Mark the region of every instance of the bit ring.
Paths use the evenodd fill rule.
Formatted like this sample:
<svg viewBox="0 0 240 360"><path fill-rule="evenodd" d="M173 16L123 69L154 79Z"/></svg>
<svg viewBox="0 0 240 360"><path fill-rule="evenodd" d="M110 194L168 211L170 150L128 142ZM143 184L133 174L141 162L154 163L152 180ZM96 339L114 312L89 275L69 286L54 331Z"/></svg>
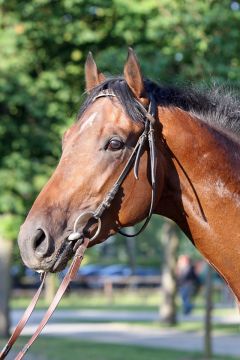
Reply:
<svg viewBox="0 0 240 360"><path fill-rule="evenodd" d="M69 235L68 240L71 241L79 239L82 235L77 231L77 226L81 218L82 219L86 214L90 214L91 215L88 220L92 218L96 219L98 222L98 226L96 231L94 235L90 238L88 239L91 241L93 240L99 235L101 228L102 223L100 218L95 218L94 213L93 211L86 211L82 213L76 218L76 219L74 223L73 230L73 232Z"/></svg>

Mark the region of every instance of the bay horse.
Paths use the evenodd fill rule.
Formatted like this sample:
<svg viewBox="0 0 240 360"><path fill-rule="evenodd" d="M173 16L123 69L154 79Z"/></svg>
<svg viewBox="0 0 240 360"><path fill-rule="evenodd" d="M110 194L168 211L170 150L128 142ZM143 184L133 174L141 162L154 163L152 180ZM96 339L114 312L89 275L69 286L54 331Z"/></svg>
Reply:
<svg viewBox="0 0 240 360"><path fill-rule="evenodd" d="M133 50L129 49L128 57L124 67L124 76L107 79L98 69L90 52L85 67L86 88L88 96L80 111L77 120L63 136L62 155L59 163L52 176L38 196L20 230L18 241L22 258L27 266L38 271L56 272L64 268L75 252L76 244L79 240L76 234L90 220L81 215L88 213L94 213L123 171L145 127L147 110L151 105L153 109L149 117L153 125L155 148L154 158L156 163L152 166L150 146L145 143L138 152L138 161L129 169L111 202L101 215L101 230L96 222L92 221L88 228L88 237L94 235L90 246L104 241L123 227L131 226L148 217L151 203L151 212L173 219L203 255L223 277L240 301L240 110L240 102L237 96L215 89L205 92L191 88L162 87L143 77L138 60ZM64 246L71 235L72 246ZM154 181L154 200L153 197L153 179ZM154 170L154 179L150 174Z"/></svg>

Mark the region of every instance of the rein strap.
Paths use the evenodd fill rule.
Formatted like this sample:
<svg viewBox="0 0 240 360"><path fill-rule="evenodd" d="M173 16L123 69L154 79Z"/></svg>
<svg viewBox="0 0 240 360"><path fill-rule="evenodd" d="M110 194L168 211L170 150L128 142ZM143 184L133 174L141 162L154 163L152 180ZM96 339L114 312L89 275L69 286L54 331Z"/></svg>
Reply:
<svg viewBox="0 0 240 360"><path fill-rule="evenodd" d="M24 356L30 347L34 342L37 338L45 326L55 310L58 304L66 290L69 284L75 277L83 259L84 253L89 243L89 239L85 238L83 242L79 247L76 252L72 263L59 288L53 300L40 323L34 333L30 339L21 351L16 356L15 360L21 360ZM0 354L0 360L5 359L5 358L22 331L33 311L41 293L46 276L46 274L44 274L41 284L38 290L24 314L22 318L19 322L7 344L5 346Z"/></svg>

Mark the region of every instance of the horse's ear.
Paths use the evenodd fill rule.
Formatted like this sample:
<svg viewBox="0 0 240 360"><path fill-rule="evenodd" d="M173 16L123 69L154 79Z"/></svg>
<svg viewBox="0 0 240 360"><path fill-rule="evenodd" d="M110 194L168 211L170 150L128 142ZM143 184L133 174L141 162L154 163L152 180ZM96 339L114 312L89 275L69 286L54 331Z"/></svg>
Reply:
<svg viewBox="0 0 240 360"><path fill-rule="evenodd" d="M130 88L138 100L144 101L146 97L145 94L144 84L143 79L141 72L140 66L137 59L136 55L132 48L128 48L128 57L124 67L124 76L127 83Z"/></svg>
<svg viewBox="0 0 240 360"><path fill-rule="evenodd" d="M87 92L90 92L91 90L102 82L105 81L105 77L102 73L98 71L97 66L94 60L91 52L89 52L85 64L85 76L86 88Z"/></svg>

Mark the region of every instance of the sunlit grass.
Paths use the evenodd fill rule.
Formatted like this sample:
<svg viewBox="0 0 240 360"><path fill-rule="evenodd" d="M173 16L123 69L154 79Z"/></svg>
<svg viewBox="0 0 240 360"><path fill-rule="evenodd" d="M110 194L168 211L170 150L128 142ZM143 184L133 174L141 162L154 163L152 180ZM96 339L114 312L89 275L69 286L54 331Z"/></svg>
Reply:
<svg viewBox="0 0 240 360"><path fill-rule="evenodd" d="M158 311L161 303L161 294L160 289L152 288L147 289L114 289L111 296L107 296L103 291L99 290L88 291L80 289L65 294L57 308L68 309L116 309L129 310ZM11 308L26 308L34 292L28 296L21 296L17 295L11 299ZM214 308L214 315L221 316L238 316L236 308L233 304L232 307L226 308L218 307ZM198 315L202 315L205 308L204 297L201 293L194 301L195 306L194 310L194 314ZM42 296L39 301L38 308L46 308L48 304ZM178 304L179 310L181 305L180 299L178 299ZM240 318L240 312L239 314L239 320Z"/></svg>
<svg viewBox="0 0 240 360"><path fill-rule="evenodd" d="M63 338L62 339L47 337L40 337L29 351L28 354L28 359L41 360L56 360L77 359L100 360L120 360L124 359L139 360L157 360L161 359L168 360L203 360L203 355L198 352L188 352L166 349L153 349L140 346L107 344L102 344L94 342L89 342ZM15 353L20 350L25 343L27 339L23 337L14 348ZM224 356L214 356L211 360L236 360L236 357ZM0 345L3 346L3 341L0 341Z"/></svg>
<svg viewBox="0 0 240 360"><path fill-rule="evenodd" d="M108 308L106 309L141 310L147 311L150 310L157 310L159 306L160 302L160 291L155 289L147 289L135 291L123 290L119 291L117 289L113 291L113 296L109 297L104 295L103 292L97 291L87 291L81 290L67 294L63 297L58 307L64 309L85 309L83 308L101 309ZM18 297L20 296L11 298L11 308L26 308L30 300L30 297ZM44 308L48 305L43 297L39 301L38 308Z"/></svg>

